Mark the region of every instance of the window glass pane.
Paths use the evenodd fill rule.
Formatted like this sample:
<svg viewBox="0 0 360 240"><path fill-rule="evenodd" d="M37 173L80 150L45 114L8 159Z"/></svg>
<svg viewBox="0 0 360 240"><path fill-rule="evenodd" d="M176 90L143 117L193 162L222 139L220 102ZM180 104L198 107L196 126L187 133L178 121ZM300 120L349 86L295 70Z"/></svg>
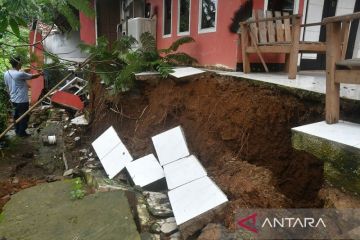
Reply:
<svg viewBox="0 0 360 240"><path fill-rule="evenodd" d="M201 14L201 29L210 28L211 28L215 27L216 21L216 6L217 0L200 0L202 1L201 8L202 13Z"/></svg>
<svg viewBox="0 0 360 240"><path fill-rule="evenodd" d="M189 14L190 4L190 0L180 0L179 21L179 32L188 32L189 30Z"/></svg>
<svg viewBox="0 0 360 240"><path fill-rule="evenodd" d="M172 34L171 33L171 12L172 14L171 10L172 0L164 0L164 35Z"/></svg>
<svg viewBox="0 0 360 240"><path fill-rule="evenodd" d="M291 14L293 13L294 9L294 0L268 0L268 10L277 11L285 11L290 13Z"/></svg>

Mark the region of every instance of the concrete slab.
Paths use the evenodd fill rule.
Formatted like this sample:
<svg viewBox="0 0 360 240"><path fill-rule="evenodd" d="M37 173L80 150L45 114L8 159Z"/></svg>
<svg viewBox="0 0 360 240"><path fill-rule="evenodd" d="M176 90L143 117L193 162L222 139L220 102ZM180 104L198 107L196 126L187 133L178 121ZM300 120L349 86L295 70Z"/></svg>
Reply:
<svg viewBox="0 0 360 240"><path fill-rule="evenodd" d="M45 240L54 239L59 240L80 239L95 240L118 239L131 239L138 240L140 237L133 219L127 199L123 191L119 191L93 194L87 196L81 200L70 200L71 182L55 182L50 184L42 184L22 191L12 196L12 199L6 204L0 226L0 237L17 240L23 239L30 240Z"/></svg>
<svg viewBox="0 0 360 240"><path fill-rule="evenodd" d="M100 160L104 168L110 179L111 179L116 176L119 172L125 168L127 164L131 162L133 159L126 148L122 143L119 143L116 147L107 154L101 159Z"/></svg>
<svg viewBox="0 0 360 240"><path fill-rule="evenodd" d="M185 138L182 128L179 126L162 133L152 137L153 144L155 148L160 164L163 166L178 159L186 157L190 155Z"/></svg>
<svg viewBox="0 0 360 240"><path fill-rule="evenodd" d="M154 182L163 178L164 178L164 171L157 160L153 154L151 154L146 156L139 159L135 160L128 164L127 164L126 168L135 185L142 187L146 186Z"/></svg>
<svg viewBox="0 0 360 240"><path fill-rule="evenodd" d="M215 72L221 75L248 79L262 82L269 83L281 86L290 87L295 89L299 89L322 94L325 94L326 88L326 78L325 71L302 71L297 73L296 79L288 79L287 74L282 72L264 73L254 73L244 74L243 72L239 72L217 71L215 69L214 73ZM360 85L350 84L340 84L340 96L347 99L360 100Z"/></svg>
<svg viewBox="0 0 360 240"><path fill-rule="evenodd" d="M170 75L176 78L183 78L200 74L206 72L203 70L191 67L182 67L180 68L176 68L172 69L175 71L172 73L170 73Z"/></svg>
<svg viewBox="0 0 360 240"><path fill-rule="evenodd" d="M170 191L168 193L171 205L173 210L177 225L180 225L210 210L228 201L227 197L209 177L204 177L181 186Z"/></svg>
<svg viewBox="0 0 360 240"><path fill-rule="evenodd" d="M119 144L121 143L121 141L116 132L114 128L111 126L92 143L92 145L99 159L101 159L112 150Z"/></svg>
<svg viewBox="0 0 360 240"><path fill-rule="evenodd" d="M164 170L167 184L169 190L171 190L185 184L197 179L201 178L207 175L206 171L199 161L194 155L190 155L190 156L183 158L168 164L164 166Z"/></svg>
<svg viewBox="0 0 360 240"><path fill-rule="evenodd" d="M338 124L328 125L322 122L299 127L292 130L292 144L295 149L305 151L313 155L324 162L324 178L328 183L341 189L345 189L350 192L360 194L360 146L356 144L359 138L359 125L342 121Z"/></svg>
<svg viewBox="0 0 360 240"><path fill-rule="evenodd" d="M324 121L293 128L292 130L295 131L304 133L325 139L342 144L346 145L360 148L358 145L360 145L360 124L353 123L344 121L340 121L336 124L328 124Z"/></svg>

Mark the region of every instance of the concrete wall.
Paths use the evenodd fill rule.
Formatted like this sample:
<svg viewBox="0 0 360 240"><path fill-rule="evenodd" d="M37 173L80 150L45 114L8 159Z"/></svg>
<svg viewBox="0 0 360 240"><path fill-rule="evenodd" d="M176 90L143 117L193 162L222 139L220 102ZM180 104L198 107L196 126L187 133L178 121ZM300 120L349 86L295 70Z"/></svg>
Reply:
<svg viewBox="0 0 360 240"><path fill-rule="evenodd" d="M70 32L72 33L64 34L58 33L52 34L47 37L44 42L44 48L48 51L57 55L61 58L69 60L78 61L80 61L86 58L86 54L82 53L78 47L78 46L81 42L80 37L80 32Z"/></svg>

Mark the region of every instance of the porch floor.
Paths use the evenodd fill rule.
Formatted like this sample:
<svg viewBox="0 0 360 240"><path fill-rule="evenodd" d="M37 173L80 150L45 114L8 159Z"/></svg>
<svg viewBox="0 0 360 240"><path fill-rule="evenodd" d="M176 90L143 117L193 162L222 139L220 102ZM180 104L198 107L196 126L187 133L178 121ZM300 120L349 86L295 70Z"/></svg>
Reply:
<svg viewBox="0 0 360 240"><path fill-rule="evenodd" d="M216 71L220 75L230 76L249 79L252 80L264 82L271 83L278 85L283 86L309 91L322 94L325 94L326 86L326 78L325 71L304 71L298 72L296 79L288 79L287 73L282 72L266 73L253 73L245 74L242 72ZM355 100L360 100L360 85L350 84L341 84L340 96L343 98Z"/></svg>

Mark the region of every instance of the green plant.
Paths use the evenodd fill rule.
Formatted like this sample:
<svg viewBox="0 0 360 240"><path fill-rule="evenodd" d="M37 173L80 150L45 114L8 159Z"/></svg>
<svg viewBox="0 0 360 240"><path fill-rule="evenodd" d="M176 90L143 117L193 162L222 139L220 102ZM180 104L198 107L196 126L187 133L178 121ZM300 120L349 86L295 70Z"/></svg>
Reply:
<svg viewBox="0 0 360 240"><path fill-rule="evenodd" d="M114 87L115 92L120 91L124 91L132 87L135 79L135 73L146 71L158 71L163 78L167 77L172 71L173 66L186 64L188 65L198 61L187 54L182 52L178 52L179 47L184 44L190 43L195 41L190 37L184 37L177 40L171 44L169 48L157 50L155 38L148 32L144 32L140 38L140 48L134 50L133 47L138 42L132 37L126 36L115 42L110 47L108 41L104 38L98 39L98 46L91 46L83 44L79 47L84 51L92 55L93 59L91 69L87 70L97 73L106 84Z"/></svg>
<svg viewBox="0 0 360 240"><path fill-rule="evenodd" d="M81 179L80 178L76 178L72 180L72 189L70 193L72 201L73 200L78 200L84 198L86 191L84 189L83 183Z"/></svg>

